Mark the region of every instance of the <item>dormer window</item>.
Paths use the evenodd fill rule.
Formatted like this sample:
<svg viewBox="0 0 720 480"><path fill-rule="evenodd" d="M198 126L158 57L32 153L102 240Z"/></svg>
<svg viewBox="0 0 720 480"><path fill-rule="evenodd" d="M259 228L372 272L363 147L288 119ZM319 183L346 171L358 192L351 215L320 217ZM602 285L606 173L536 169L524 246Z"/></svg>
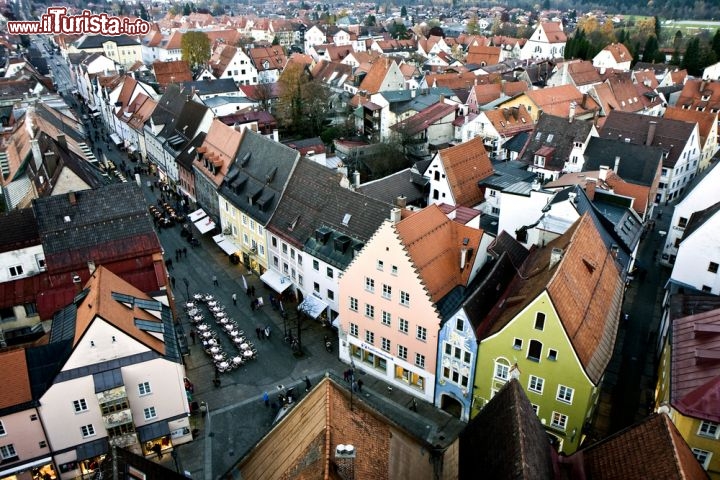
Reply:
<svg viewBox="0 0 720 480"><path fill-rule="evenodd" d="M544 167L545 165L545 157L540 155L535 155L534 158L534 164L535 166Z"/></svg>

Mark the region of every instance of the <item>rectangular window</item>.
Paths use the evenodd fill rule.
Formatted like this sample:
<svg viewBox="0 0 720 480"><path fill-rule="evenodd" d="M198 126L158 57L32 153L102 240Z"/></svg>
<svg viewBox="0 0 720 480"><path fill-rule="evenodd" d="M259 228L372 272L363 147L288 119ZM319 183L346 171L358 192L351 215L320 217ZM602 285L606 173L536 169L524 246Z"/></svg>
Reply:
<svg viewBox="0 0 720 480"><path fill-rule="evenodd" d="M528 385L528 390L542 395L543 391L544 379L537 377L531 374Z"/></svg>
<svg viewBox="0 0 720 480"><path fill-rule="evenodd" d="M370 278L371 277L366 277L365 280L365 290L369 292L374 292L374 286L375 284L374 279Z"/></svg>
<svg viewBox="0 0 720 480"><path fill-rule="evenodd" d="M464 354L463 362L467 364L470 364L471 362L472 356L471 352L465 351Z"/></svg>
<svg viewBox="0 0 720 480"><path fill-rule="evenodd" d="M384 337L383 337L381 341L381 344L382 350L389 352L391 348L391 341L388 339Z"/></svg>
<svg viewBox="0 0 720 480"><path fill-rule="evenodd" d="M332 268L331 267L327 267L326 272L326 276L329 278L333 278L334 276L334 272Z"/></svg>
<svg viewBox="0 0 720 480"><path fill-rule="evenodd" d="M84 411L88 410L88 407L85 399L81 397L81 399L73 401L73 405L75 413L83 412Z"/></svg>
<svg viewBox="0 0 720 480"><path fill-rule="evenodd" d="M407 320L400 318L399 321L399 331L403 333L408 333L409 327L409 323Z"/></svg>
<svg viewBox="0 0 720 480"><path fill-rule="evenodd" d="M574 389L563 385L559 385L556 398L557 400L568 404L572 404L572 401L574 393Z"/></svg>
<svg viewBox="0 0 720 480"><path fill-rule="evenodd" d="M417 326L416 331L416 337L418 340L425 341L427 340L427 330L426 328L421 326Z"/></svg>
<svg viewBox="0 0 720 480"><path fill-rule="evenodd" d="M334 293L333 291L328 289L327 292L327 298L330 300L334 300Z"/></svg>
<svg viewBox="0 0 720 480"><path fill-rule="evenodd" d="M553 349L549 349L548 352L548 359L553 361L557 360L557 351Z"/></svg>
<svg viewBox="0 0 720 480"><path fill-rule="evenodd" d="M687 225L688 219L684 217L680 217L678 223L678 227L681 228L685 228Z"/></svg>
<svg viewBox="0 0 720 480"><path fill-rule="evenodd" d="M13 277L18 276L23 274L23 269L21 265L17 265L15 266L9 267L9 271L10 277Z"/></svg>
<svg viewBox="0 0 720 480"><path fill-rule="evenodd" d="M366 329L365 341L369 344L374 344L374 332L367 330Z"/></svg>
<svg viewBox="0 0 720 480"><path fill-rule="evenodd" d="M421 368L424 368L425 364L425 356L421 354L417 353L416 354L415 361L415 365Z"/></svg>
<svg viewBox="0 0 720 480"><path fill-rule="evenodd" d="M718 438L718 434L720 431L718 423L707 421L702 421L699 428L698 433L699 436Z"/></svg>
<svg viewBox="0 0 720 480"><path fill-rule="evenodd" d="M277 238L273 236L272 238L271 236L271 243L272 247L277 248Z"/></svg>
<svg viewBox="0 0 720 480"><path fill-rule="evenodd" d="M705 470L707 469L710 462L711 452L696 448L692 448L692 452L695 457Z"/></svg>
<svg viewBox="0 0 720 480"><path fill-rule="evenodd" d="M513 347L516 350L521 350L522 348L522 339L514 338Z"/></svg>
<svg viewBox="0 0 720 480"><path fill-rule="evenodd" d="M457 330L462 332L464 329L464 320L460 318L457 318L456 321L456 330Z"/></svg>
<svg viewBox="0 0 720 480"><path fill-rule="evenodd" d="M4 445L0 446L0 458L2 458L2 460L6 460L17 457L17 454L12 443L7 445Z"/></svg>
<svg viewBox="0 0 720 480"><path fill-rule="evenodd" d="M297 262L300 267L303 264L302 257L299 253L297 257Z"/></svg>
<svg viewBox="0 0 720 480"><path fill-rule="evenodd" d="M87 425L81 426L81 433L83 437L89 437L95 435L95 432L94 427L91 423Z"/></svg>
<svg viewBox="0 0 720 480"><path fill-rule="evenodd" d="M398 273L398 267L394 265L392 265L391 268L391 274L393 275L397 275Z"/></svg>
<svg viewBox="0 0 720 480"><path fill-rule="evenodd" d="M319 261L314 259L313 262L313 269L317 271L319 271Z"/></svg>
<svg viewBox="0 0 720 480"><path fill-rule="evenodd" d="M564 431L566 429L568 416L558 412L553 412L552 416L551 425L553 427Z"/></svg>
<svg viewBox="0 0 720 480"><path fill-rule="evenodd" d="M283 254L287 254L288 250L288 245L286 243L282 243L282 252Z"/></svg>
<svg viewBox="0 0 720 480"><path fill-rule="evenodd" d="M314 287L313 289L315 293L319 293L320 287L319 283L315 282L314 281L313 287Z"/></svg>
<svg viewBox="0 0 720 480"><path fill-rule="evenodd" d="M0 436L3 436L7 434L6 430L5 429L4 425L0 419Z"/></svg>
<svg viewBox="0 0 720 480"><path fill-rule="evenodd" d="M358 325L353 323L350 323L350 335L357 337L358 337L358 333L359 329L358 330Z"/></svg>
<svg viewBox="0 0 720 480"><path fill-rule="evenodd" d="M391 299L392 293L392 289L391 285L383 284L382 289L382 294L383 298L387 299Z"/></svg>
<svg viewBox="0 0 720 480"><path fill-rule="evenodd" d="M139 395L146 395L151 393L151 389L150 384L149 382L143 382L138 385L139 393Z"/></svg>
<svg viewBox="0 0 720 480"><path fill-rule="evenodd" d="M156 411L154 405L150 407L144 408L144 418L147 420L154 418L157 416Z"/></svg>
<svg viewBox="0 0 720 480"><path fill-rule="evenodd" d="M536 314L535 323L535 329L540 330L544 330L545 314L541 312L537 312Z"/></svg>
<svg viewBox="0 0 720 480"><path fill-rule="evenodd" d="M710 262L708 267L708 271L712 273L717 273L718 271L719 264L715 262Z"/></svg>
<svg viewBox="0 0 720 480"><path fill-rule="evenodd" d="M502 380L507 380L509 376L509 365L501 364L503 363L497 363L496 361L495 366L495 375L494 373L495 378Z"/></svg>
<svg viewBox="0 0 720 480"><path fill-rule="evenodd" d="M400 297L400 304L404 306L409 306L410 301L410 297L409 293L402 291L401 290Z"/></svg>
<svg viewBox="0 0 720 480"><path fill-rule="evenodd" d="M398 345L398 357L404 360L407 360L407 348L401 345Z"/></svg>
<svg viewBox="0 0 720 480"><path fill-rule="evenodd" d="M365 316L371 319L374 319L374 306L369 304L366 304L365 309Z"/></svg>
<svg viewBox="0 0 720 480"><path fill-rule="evenodd" d="M382 271L383 271L384 267L384 262L381 260L377 260L376 266L377 270Z"/></svg>
<svg viewBox="0 0 720 480"><path fill-rule="evenodd" d="M383 311L382 314L382 324L388 326L392 325L391 324L391 315L389 312Z"/></svg>
<svg viewBox="0 0 720 480"><path fill-rule="evenodd" d="M358 299L353 297L349 297L349 309L353 311L357 312L358 308Z"/></svg>

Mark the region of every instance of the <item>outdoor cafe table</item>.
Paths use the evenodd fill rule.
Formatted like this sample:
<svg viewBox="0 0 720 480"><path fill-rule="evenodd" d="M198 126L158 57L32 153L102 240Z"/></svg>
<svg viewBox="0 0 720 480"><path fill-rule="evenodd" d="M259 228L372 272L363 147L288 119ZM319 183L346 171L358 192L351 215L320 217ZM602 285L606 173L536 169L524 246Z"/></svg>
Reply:
<svg viewBox="0 0 720 480"><path fill-rule="evenodd" d="M228 362L226 362L224 361L219 364L220 369L221 368L227 368L229 366Z"/></svg>
<svg viewBox="0 0 720 480"><path fill-rule="evenodd" d="M219 320L222 325L223 323L223 325L228 323L228 319L224 317Z"/></svg>
<svg viewBox="0 0 720 480"><path fill-rule="evenodd" d="M249 348L249 344L247 343L242 343L238 346L243 350L248 350Z"/></svg>
<svg viewBox="0 0 720 480"><path fill-rule="evenodd" d="M233 342L236 344L241 344L245 343L245 339L243 337L239 336L233 338Z"/></svg>
<svg viewBox="0 0 720 480"><path fill-rule="evenodd" d="M233 325L229 323L228 323L224 325L226 329L226 330L231 331L235 329L235 325Z"/></svg>
<svg viewBox="0 0 720 480"><path fill-rule="evenodd" d="M204 297L203 295L199 293L195 293L193 296L194 299L198 301L200 301L204 299Z"/></svg>
<svg viewBox="0 0 720 480"><path fill-rule="evenodd" d="M237 365L238 364L242 363L242 358L238 356L232 359L233 363Z"/></svg>
<svg viewBox="0 0 720 480"><path fill-rule="evenodd" d="M201 313L198 309L194 308L193 308L189 310L188 313L189 316L193 316L197 315Z"/></svg>
<svg viewBox="0 0 720 480"><path fill-rule="evenodd" d="M185 307L189 309L191 309L195 307L195 303L189 301L185 303Z"/></svg>
<svg viewBox="0 0 720 480"><path fill-rule="evenodd" d="M222 311L215 312L215 316L220 319L228 317L226 312L221 310Z"/></svg>
<svg viewBox="0 0 720 480"><path fill-rule="evenodd" d="M199 324L198 326L197 324L197 329L201 331L207 331L209 329L208 325L204 324Z"/></svg>
<svg viewBox="0 0 720 480"><path fill-rule="evenodd" d="M204 299L207 303L208 302L214 301L214 297L210 294L206 294L204 297Z"/></svg>
<svg viewBox="0 0 720 480"><path fill-rule="evenodd" d="M193 316L192 319L195 322L199 322L203 320L203 316L200 314Z"/></svg>
<svg viewBox="0 0 720 480"><path fill-rule="evenodd" d="M218 353L220 351L219 347L215 346L214 346L210 348L210 352L214 354Z"/></svg>
<svg viewBox="0 0 720 480"><path fill-rule="evenodd" d="M211 307L211 308L216 306L217 304L217 302L213 300L210 300L207 302L209 307Z"/></svg>
<svg viewBox="0 0 720 480"><path fill-rule="evenodd" d="M240 336L240 332L237 330L233 330L228 333L233 337L235 337Z"/></svg>
<svg viewBox="0 0 720 480"><path fill-rule="evenodd" d="M251 357L253 354L254 353L250 350L246 350L243 352L243 356L247 357Z"/></svg>
<svg viewBox="0 0 720 480"><path fill-rule="evenodd" d="M223 360L224 357L223 356L219 354L215 354L213 358L215 359L213 360L219 361Z"/></svg>
<svg viewBox="0 0 720 480"><path fill-rule="evenodd" d="M212 333L210 331L206 331L201 334L203 338L208 338L212 336Z"/></svg>
<svg viewBox="0 0 720 480"><path fill-rule="evenodd" d="M212 346L218 345L217 340L213 339L209 339L207 343Z"/></svg>

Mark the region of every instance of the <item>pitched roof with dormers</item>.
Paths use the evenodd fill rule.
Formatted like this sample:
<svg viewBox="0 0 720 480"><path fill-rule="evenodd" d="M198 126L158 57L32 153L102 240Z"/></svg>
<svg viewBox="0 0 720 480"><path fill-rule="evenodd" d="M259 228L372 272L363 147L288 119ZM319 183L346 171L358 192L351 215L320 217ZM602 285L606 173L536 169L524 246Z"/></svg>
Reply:
<svg viewBox="0 0 720 480"><path fill-rule="evenodd" d="M603 48L603 50L607 51L613 56L614 60L618 63L622 63L632 61L634 57L630 53L626 46L622 43L611 43Z"/></svg>
<svg viewBox="0 0 720 480"><path fill-rule="evenodd" d="M0 376L3 380L3 387L0 391L0 415L2 415L3 410L22 405L32 401L32 394L30 386L30 381L26 359L25 350L21 348L0 351Z"/></svg>
<svg viewBox="0 0 720 480"><path fill-rule="evenodd" d="M419 275L428 294L435 304L439 301L456 286L467 286L472 270L468 264L464 269L460 269L461 249L466 248L478 253L483 231L463 225L448 218L437 205L430 205L424 209L411 214L396 224L395 228L405 248Z"/></svg>
<svg viewBox="0 0 720 480"><path fill-rule="evenodd" d="M642 84L654 89L658 87L659 83L656 76L654 72L650 70L642 70L638 71L632 71L631 76L634 82L638 84Z"/></svg>
<svg viewBox="0 0 720 480"><path fill-rule="evenodd" d="M720 403L717 399L720 395L720 365L716 360L720 347L720 309L716 309L672 320L671 353L670 400L673 407L686 416L720 423Z"/></svg>
<svg viewBox="0 0 720 480"><path fill-rule="evenodd" d="M708 111L720 111L720 81L709 81L697 79L692 80L687 80L675 105L679 108L688 109L695 109L702 108Z"/></svg>
<svg viewBox="0 0 720 480"><path fill-rule="evenodd" d="M599 382L612 356L622 304L624 282L614 256L606 247L590 215L586 213L561 236L549 243L543 248L534 250L523 264L518 275L480 326L477 333L478 338L484 339L501 330L526 307L543 293L547 292L577 356L590 380L595 384ZM551 252L561 250L561 259L555 263L551 263Z"/></svg>
<svg viewBox="0 0 720 480"><path fill-rule="evenodd" d="M281 46L273 46L271 47L258 47L249 49L247 53L258 71L283 70L287 61L287 59Z"/></svg>
<svg viewBox="0 0 720 480"><path fill-rule="evenodd" d="M490 110L482 112L502 137L508 137L513 136L520 132L533 130L534 126L532 117L523 104L517 107Z"/></svg>
<svg viewBox="0 0 720 480"><path fill-rule="evenodd" d="M408 135L416 135L426 130L431 126L444 119L449 115L453 114L457 110L457 106L441 102L436 103L427 107L416 114L406 119L391 126L391 130L400 131Z"/></svg>
<svg viewBox="0 0 720 480"><path fill-rule="evenodd" d="M217 186L219 186L226 174L230 165L235 158L242 139L242 133L239 131L227 125L217 118L212 121L204 141L201 146L197 149L198 157L194 162L195 168L201 172Z"/></svg>
<svg viewBox="0 0 720 480"><path fill-rule="evenodd" d="M562 86L548 87L541 89L528 91L526 94L537 106L543 113L557 116L568 117L571 104L575 104L575 115L579 117L588 113L599 111L600 107L595 100L587 95L583 95L574 85L560 85Z"/></svg>
<svg viewBox="0 0 720 480"><path fill-rule="evenodd" d="M164 88L170 83L193 81L192 73L188 64L187 61L181 60L163 62L159 61L154 62L152 66L157 81L160 86Z"/></svg>
<svg viewBox="0 0 720 480"><path fill-rule="evenodd" d="M701 141L701 148L704 148L706 140L707 140L713 128L718 120L718 113L713 113L709 111L688 110L676 107L668 106L665 111L664 118L684 121L690 123L698 123L699 134Z"/></svg>
<svg viewBox="0 0 720 480"><path fill-rule="evenodd" d="M544 22L540 24L539 29L541 27L547 38L549 43L564 43L568 40L562 28L562 22Z"/></svg>
<svg viewBox="0 0 720 480"><path fill-rule="evenodd" d="M470 45L465 61L466 64L474 64L483 66L494 65L500 62L501 51L500 47L480 45Z"/></svg>
<svg viewBox="0 0 720 480"><path fill-rule="evenodd" d="M560 171L568 160L576 142L585 143L593 127L591 122L574 119L571 123L568 118L552 115L541 115L520 154L518 159L528 165L534 164L534 156L542 150L542 155L545 159L544 168L550 170Z"/></svg>
<svg viewBox="0 0 720 480"><path fill-rule="evenodd" d="M476 137L466 142L441 150L437 154L440 158L456 205L466 206L471 208L482 202L483 198L482 192L478 186L478 182L492 175L494 171L484 146L482 137Z"/></svg>
<svg viewBox="0 0 720 480"><path fill-rule="evenodd" d="M646 419L583 449L569 457L562 470L570 474L564 478L638 479L643 478L683 480L688 479L696 480L707 479L707 474L696 459L693 453L667 414L653 414Z"/></svg>

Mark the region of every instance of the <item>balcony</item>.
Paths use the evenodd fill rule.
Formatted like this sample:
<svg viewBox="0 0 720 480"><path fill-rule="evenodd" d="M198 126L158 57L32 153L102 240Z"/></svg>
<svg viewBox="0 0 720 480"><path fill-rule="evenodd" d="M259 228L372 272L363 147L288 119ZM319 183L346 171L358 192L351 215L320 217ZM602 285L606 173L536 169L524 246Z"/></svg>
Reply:
<svg viewBox="0 0 720 480"><path fill-rule="evenodd" d="M108 439L110 446L123 447L127 447L138 443L137 435L133 432L134 433L129 433L113 437Z"/></svg>
<svg viewBox="0 0 720 480"><path fill-rule="evenodd" d="M103 416L103 422L106 429L108 429L133 422L133 418L131 412L128 407L127 409L111 413Z"/></svg>

